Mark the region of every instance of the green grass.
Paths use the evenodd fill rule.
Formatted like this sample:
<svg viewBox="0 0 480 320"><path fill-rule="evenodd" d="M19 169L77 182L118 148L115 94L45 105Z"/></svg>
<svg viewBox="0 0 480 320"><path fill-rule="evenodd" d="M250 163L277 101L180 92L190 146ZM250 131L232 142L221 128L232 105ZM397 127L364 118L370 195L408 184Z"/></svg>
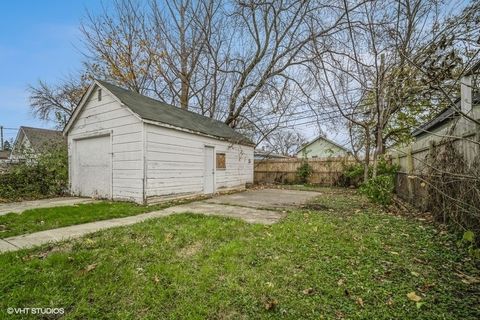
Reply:
<svg viewBox="0 0 480 320"><path fill-rule="evenodd" d="M6 317L6 307L56 307L65 309L65 319L323 319L476 319L480 318L478 285L460 278L457 273L479 278L479 272L469 257L457 247L453 236L417 221L384 213L351 190L324 189L325 193L311 205L322 210L299 210L291 212L279 223L269 226L249 224L234 219L188 214L175 215L130 226L102 231L75 241L0 255L2 298L0 302L0 315ZM422 298L421 305L409 300L407 294L413 291Z"/></svg>
<svg viewBox="0 0 480 320"><path fill-rule="evenodd" d="M79 224L102 220L135 215L147 212L159 210L175 204L185 203L192 200L180 200L182 201L167 202L157 205L150 206L138 205L133 203L123 202L104 202L57 207L27 210L20 214L16 213L11 213L0 216L0 238L5 238L13 236Z"/></svg>

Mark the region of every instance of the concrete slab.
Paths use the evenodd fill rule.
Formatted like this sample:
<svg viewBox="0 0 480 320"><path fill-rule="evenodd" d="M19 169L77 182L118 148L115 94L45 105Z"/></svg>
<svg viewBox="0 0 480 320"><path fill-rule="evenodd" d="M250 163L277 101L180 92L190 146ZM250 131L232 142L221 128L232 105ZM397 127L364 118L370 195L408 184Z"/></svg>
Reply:
<svg viewBox="0 0 480 320"><path fill-rule="evenodd" d="M2 239L0 239L0 252L13 251L18 250L19 248L6 241Z"/></svg>
<svg viewBox="0 0 480 320"><path fill-rule="evenodd" d="M114 219L104 220L83 224L42 231L30 234L15 236L1 240L11 245L9 246L0 244L0 252L13 251L20 249L32 247L52 242L60 241L77 238L89 233L92 233L104 229L115 227L131 225L152 218L156 218L166 216L172 214L161 211L157 211L133 216Z"/></svg>
<svg viewBox="0 0 480 320"><path fill-rule="evenodd" d="M207 215L215 215L238 218L250 223L271 224L278 222L285 214L277 211L267 210L262 210L254 208L227 205L212 203L205 201L202 201L168 208L162 211L170 213L181 213L185 212L196 213Z"/></svg>
<svg viewBox="0 0 480 320"><path fill-rule="evenodd" d="M243 206L255 208L277 209L292 208L297 207L320 195L322 193L311 191L305 191L281 189L256 189L254 190L249 190L244 192L219 196L205 201L205 202L229 205Z"/></svg>
<svg viewBox="0 0 480 320"><path fill-rule="evenodd" d="M63 197L61 198L56 198L46 199L27 201L7 203L0 203L0 215L4 215L12 212L16 213L20 213L26 210L32 209L53 207L73 205L84 203L89 203L96 202L96 200L89 198L67 197Z"/></svg>
<svg viewBox="0 0 480 320"><path fill-rule="evenodd" d="M226 195L203 201L198 201L187 204L172 207L157 211L121 218L99 221L49 230L7 238L0 241L0 252L14 251L24 248L28 248L48 243L81 237L86 234L109 228L130 225L153 218L157 218L175 214L188 212L209 215L215 215L238 218L250 223L272 224L278 221L285 215L283 209L300 205L321 193L304 191L273 189L264 189L262 190L251 190L236 194ZM71 198L72 201L85 199ZM262 208L275 208L272 210L260 209ZM63 206L68 202L62 201Z"/></svg>

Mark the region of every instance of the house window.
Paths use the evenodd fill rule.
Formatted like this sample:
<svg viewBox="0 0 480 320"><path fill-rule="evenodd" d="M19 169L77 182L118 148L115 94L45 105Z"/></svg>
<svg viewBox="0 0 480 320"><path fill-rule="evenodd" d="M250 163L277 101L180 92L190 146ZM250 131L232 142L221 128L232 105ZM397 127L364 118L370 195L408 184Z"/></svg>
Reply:
<svg viewBox="0 0 480 320"><path fill-rule="evenodd" d="M216 169L226 169L226 157L225 153L217 153L216 156Z"/></svg>
<svg viewBox="0 0 480 320"><path fill-rule="evenodd" d="M98 101L101 101L102 99L102 93L101 89L98 89L97 93L98 97Z"/></svg>

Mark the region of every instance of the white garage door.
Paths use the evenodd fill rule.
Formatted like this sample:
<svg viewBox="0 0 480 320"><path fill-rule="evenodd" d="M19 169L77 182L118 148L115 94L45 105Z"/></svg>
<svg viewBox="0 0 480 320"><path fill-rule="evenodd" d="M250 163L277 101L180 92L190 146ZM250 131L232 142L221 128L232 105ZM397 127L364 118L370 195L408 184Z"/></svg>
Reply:
<svg viewBox="0 0 480 320"><path fill-rule="evenodd" d="M75 141L75 156L73 166L73 188L76 193L81 196L104 198L111 198L111 143L110 136L95 137Z"/></svg>

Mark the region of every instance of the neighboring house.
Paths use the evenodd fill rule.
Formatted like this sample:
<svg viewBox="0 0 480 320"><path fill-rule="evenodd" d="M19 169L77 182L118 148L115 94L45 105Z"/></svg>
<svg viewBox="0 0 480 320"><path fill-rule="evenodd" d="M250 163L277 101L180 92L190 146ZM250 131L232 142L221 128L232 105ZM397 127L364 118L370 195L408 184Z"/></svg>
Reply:
<svg viewBox="0 0 480 320"><path fill-rule="evenodd" d="M297 158L316 158L339 157L345 157L351 155L351 152L346 148L320 135L319 137L308 143L302 146L297 152Z"/></svg>
<svg viewBox="0 0 480 320"><path fill-rule="evenodd" d="M267 151L261 150L255 150L254 153L254 159L257 160L277 159L286 159L291 158L291 157L280 154L275 153Z"/></svg>
<svg viewBox="0 0 480 320"><path fill-rule="evenodd" d="M390 151L392 156L400 166L402 172L412 171L418 173L425 168L425 160L429 153L440 144L442 139L444 140L447 135L457 146L458 151L462 153L467 163L473 163L479 152L478 144L469 141L480 141L480 131L479 127L476 123L461 116L459 111L480 122L480 92L478 92L478 77L480 69L480 63L477 63L474 67L470 69L460 81L460 97L454 100L455 106L450 106L441 111L438 115L428 122L417 128L412 134L414 140L410 145L401 147L393 147ZM410 156L414 160L408 160Z"/></svg>
<svg viewBox="0 0 480 320"><path fill-rule="evenodd" d="M242 189L249 183L253 183L253 168L254 146L251 141L222 122L172 106L102 81L95 81L89 88L64 129L64 133L68 138L70 191L75 195L134 201L138 203L154 203L165 199L204 194L211 194L221 190Z"/></svg>
<svg viewBox="0 0 480 320"><path fill-rule="evenodd" d="M21 126L19 130L13 146L10 157L11 160L21 160L34 158L50 148L60 145L66 145L66 141L61 131L58 131L46 129Z"/></svg>

